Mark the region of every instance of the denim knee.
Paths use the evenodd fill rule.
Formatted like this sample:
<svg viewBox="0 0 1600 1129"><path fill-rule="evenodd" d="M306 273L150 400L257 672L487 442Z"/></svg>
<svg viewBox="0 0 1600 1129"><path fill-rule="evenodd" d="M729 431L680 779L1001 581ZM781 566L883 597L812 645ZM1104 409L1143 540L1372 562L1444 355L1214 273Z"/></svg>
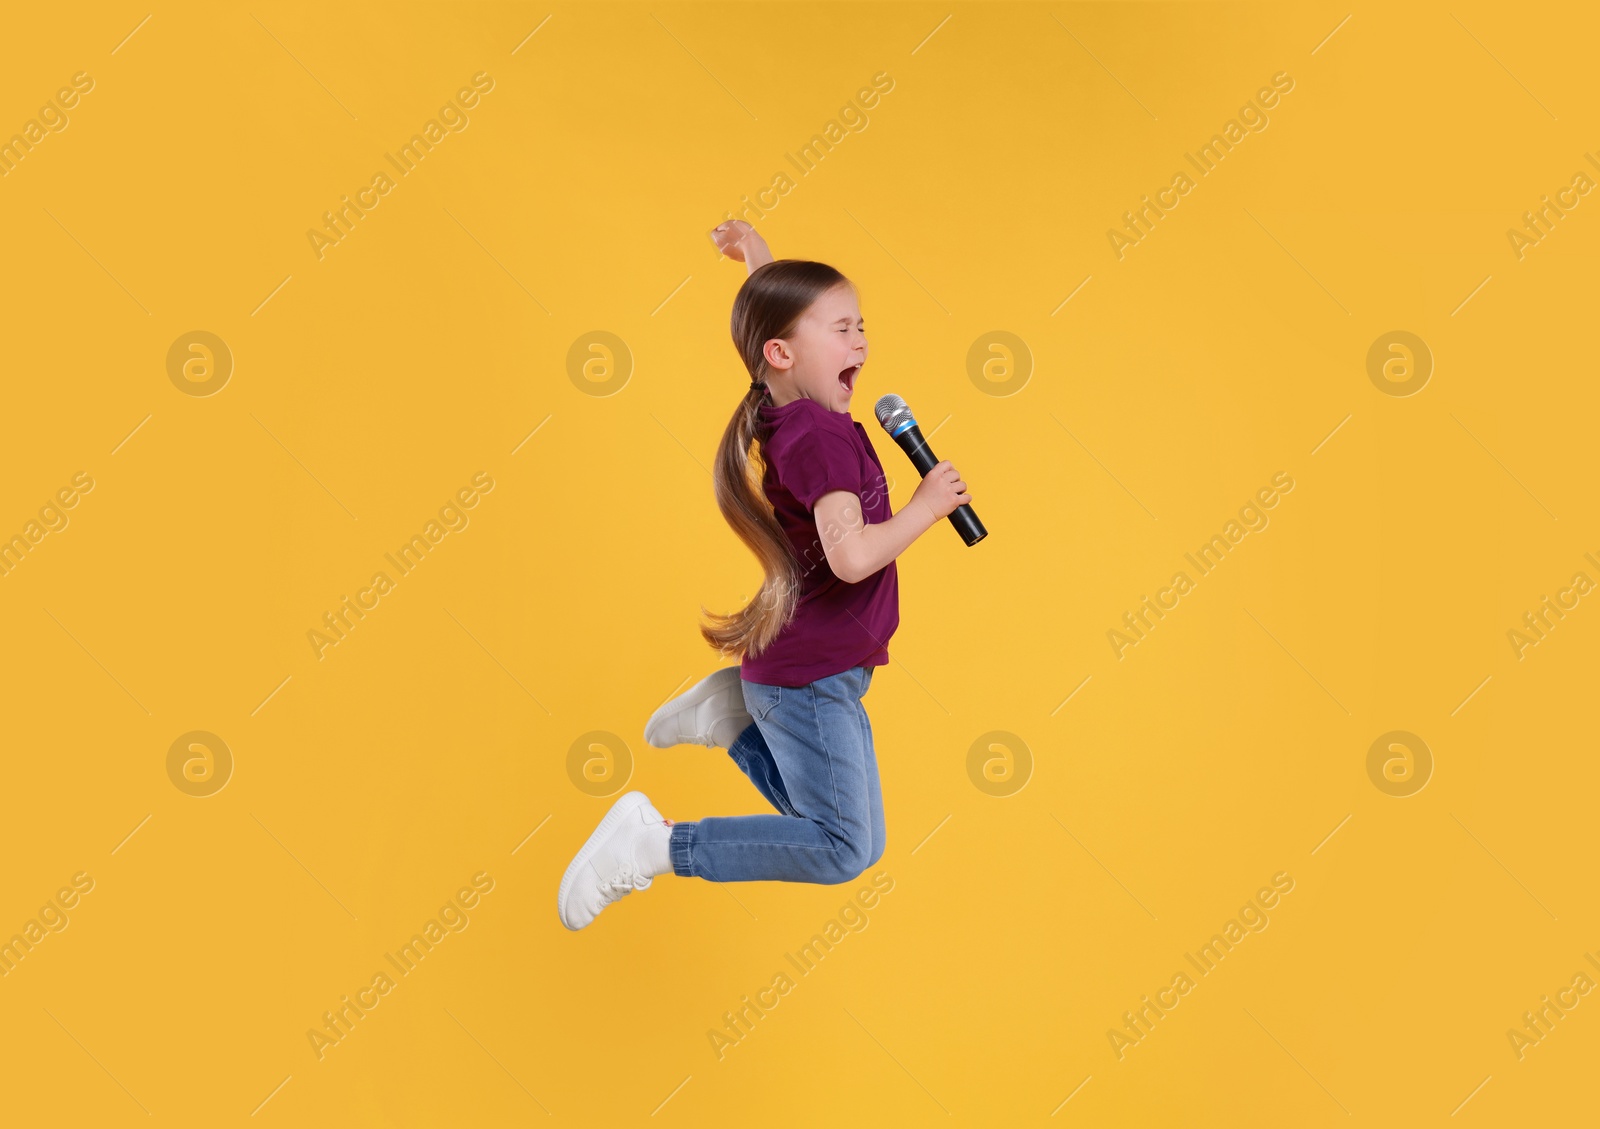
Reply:
<svg viewBox="0 0 1600 1129"><path fill-rule="evenodd" d="M846 837L837 841L833 852L821 867L816 881L822 884L841 884L857 878L875 859L868 860L869 852L858 840Z"/></svg>

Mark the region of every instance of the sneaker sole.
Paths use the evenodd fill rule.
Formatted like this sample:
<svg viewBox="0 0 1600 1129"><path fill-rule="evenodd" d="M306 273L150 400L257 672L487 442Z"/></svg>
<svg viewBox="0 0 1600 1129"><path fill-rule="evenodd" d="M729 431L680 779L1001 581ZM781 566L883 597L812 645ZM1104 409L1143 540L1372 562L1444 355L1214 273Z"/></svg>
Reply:
<svg viewBox="0 0 1600 1129"><path fill-rule="evenodd" d="M656 710L645 725L646 743L652 747L661 748L671 748L683 744L698 743L677 739L667 745L656 744L652 737L652 731L669 718L686 710L691 711L716 694L728 690L731 684L738 682L739 667L727 667L714 672L703 679L683 695L673 699ZM725 672L734 671L732 677ZM709 734L701 735L709 740Z"/></svg>
<svg viewBox="0 0 1600 1129"><path fill-rule="evenodd" d="M650 801L642 792L630 791L616 801L597 827L569 864L558 889L558 914L563 925L570 930L576 931L585 927L568 924L567 909L569 892L579 876L597 851L599 846L620 823Z"/></svg>

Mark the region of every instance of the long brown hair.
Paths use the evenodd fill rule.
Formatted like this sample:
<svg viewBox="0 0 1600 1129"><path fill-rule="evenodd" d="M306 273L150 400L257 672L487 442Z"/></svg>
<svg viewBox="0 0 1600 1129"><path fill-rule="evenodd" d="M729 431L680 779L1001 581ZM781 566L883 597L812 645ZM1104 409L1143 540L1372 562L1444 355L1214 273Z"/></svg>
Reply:
<svg viewBox="0 0 1600 1129"><path fill-rule="evenodd" d="M757 657L793 618L801 586L801 566L761 487L766 467L757 430L759 406L770 400L765 390L750 388L736 408L718 445L714 473L716 503L732 529L757 557L765 574L762 586L750 603L730 616L711 613L702 606L701 636L723 655ZM763 350L766 341L791 335L808 308L824 293L849 280L835 268L821 262L786 259L769 262L750 273L735 298L731 318L732 341L753 381L767 381L770 369Z"/></svg>

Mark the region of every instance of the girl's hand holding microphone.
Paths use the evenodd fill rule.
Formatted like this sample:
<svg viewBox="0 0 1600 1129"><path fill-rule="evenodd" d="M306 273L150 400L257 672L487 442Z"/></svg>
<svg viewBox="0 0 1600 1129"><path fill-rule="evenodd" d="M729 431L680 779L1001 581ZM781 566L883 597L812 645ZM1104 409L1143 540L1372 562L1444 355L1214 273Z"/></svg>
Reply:
<svg viewBox="0 0 1600 1129"><path fill-rule="evenodd" d="M948 516L960 506L968 504L973 500L967 492L967 485L948 459L937 463L920 482L914 491L912 502L920 502L928 508L933 515L935 522Z"/></svg>

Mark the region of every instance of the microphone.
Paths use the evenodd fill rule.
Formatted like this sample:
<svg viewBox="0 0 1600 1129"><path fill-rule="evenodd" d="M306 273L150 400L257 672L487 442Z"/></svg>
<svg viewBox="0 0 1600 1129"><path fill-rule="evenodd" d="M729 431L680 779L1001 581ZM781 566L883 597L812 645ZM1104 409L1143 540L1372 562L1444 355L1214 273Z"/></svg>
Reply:
<svg viewBox="0 0 1600 1129"><path fill-rule="evenodd" d="M894 394L886 394L876 402L874 410L876 417L885 430L909 457L920 475L925 477L939 461L925 440L904 399ZM948 515L948 519L969 547L981 541L988 532L969 504L962 504Z"/></svg>

